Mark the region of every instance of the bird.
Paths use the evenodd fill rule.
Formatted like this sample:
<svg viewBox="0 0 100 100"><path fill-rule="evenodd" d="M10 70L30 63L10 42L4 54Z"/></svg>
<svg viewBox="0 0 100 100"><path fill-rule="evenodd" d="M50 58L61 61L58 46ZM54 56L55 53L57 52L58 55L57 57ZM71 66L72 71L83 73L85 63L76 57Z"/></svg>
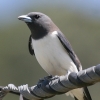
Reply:
<svg viewBox="0 0 100 100"><path fill-rule="evenodd" d="M60 75L58 76L64 75L70 72L77 72L82 70L82 66L70 43L68 40L61 31L54 23L51 19L51 18L46 15L46 14L39 12L31 12L27 14L19 16L18 19L25 22L30 30L31 32L29 39L28 46L30 54L35 56L37 60L40 65L48 74L49 75ZM75 100L92 100L92 99L88 90L87 87L83 87L85 88L80 88L71 90L69 93L71 96L75 98Z"/></svg>

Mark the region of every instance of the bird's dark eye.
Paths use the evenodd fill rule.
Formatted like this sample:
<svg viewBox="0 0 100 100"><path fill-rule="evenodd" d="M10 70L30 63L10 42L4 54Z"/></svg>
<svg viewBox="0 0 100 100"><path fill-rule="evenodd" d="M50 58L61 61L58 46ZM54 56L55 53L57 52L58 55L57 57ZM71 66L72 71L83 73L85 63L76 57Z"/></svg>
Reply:
<svg viewBox="0 0 100 100"><path fill-rule="evenodd" d="M34 19L37 19L41 16L38 15L33 16L36 18Z"/></svg>

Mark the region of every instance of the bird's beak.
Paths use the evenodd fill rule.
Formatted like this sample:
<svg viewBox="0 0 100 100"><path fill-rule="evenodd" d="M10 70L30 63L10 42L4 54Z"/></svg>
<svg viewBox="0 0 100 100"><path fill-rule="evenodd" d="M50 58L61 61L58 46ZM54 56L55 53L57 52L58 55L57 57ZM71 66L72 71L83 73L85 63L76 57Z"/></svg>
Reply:
<svg viewBox="0 0 100 100"><path fill-rule="evenodd" d="M23 21L26 22L32 22L32 19L26 15L22 15L18 17L18 19Z"/></svg>

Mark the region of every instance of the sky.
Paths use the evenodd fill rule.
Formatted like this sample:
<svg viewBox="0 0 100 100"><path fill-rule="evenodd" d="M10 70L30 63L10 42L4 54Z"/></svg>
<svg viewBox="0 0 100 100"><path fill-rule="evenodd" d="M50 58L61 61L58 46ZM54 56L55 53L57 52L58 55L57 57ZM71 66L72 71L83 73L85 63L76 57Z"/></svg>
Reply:
<svg viewBox="0 0 100 100"><path fill-rule="evenodd" d="M80 12L89 16L89 17L96 18L100 18L100 0L40 0L42 1L38 0L0 0L0 22L4 21L7 22L11 21L11 16L17 15L15 14L19 12L24 12L25 9L30 9L28 8L34 7L47 6L45 7L52 6L50 7L54 6L57 7L55 6L60 7L65 7L67 9L71 10L75 12Z"/></svg>

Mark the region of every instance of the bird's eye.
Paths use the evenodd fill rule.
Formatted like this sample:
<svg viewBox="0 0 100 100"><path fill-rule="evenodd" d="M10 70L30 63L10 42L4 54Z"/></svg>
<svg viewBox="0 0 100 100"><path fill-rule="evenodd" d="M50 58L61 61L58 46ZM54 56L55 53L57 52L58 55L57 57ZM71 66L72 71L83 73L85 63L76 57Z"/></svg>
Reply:
<svg viewBox="0 0 100 100"><path fill-rule="evenodd" d="M38 15L33 16L36 18L34 19L37 19L41 16Z"/></svg>

